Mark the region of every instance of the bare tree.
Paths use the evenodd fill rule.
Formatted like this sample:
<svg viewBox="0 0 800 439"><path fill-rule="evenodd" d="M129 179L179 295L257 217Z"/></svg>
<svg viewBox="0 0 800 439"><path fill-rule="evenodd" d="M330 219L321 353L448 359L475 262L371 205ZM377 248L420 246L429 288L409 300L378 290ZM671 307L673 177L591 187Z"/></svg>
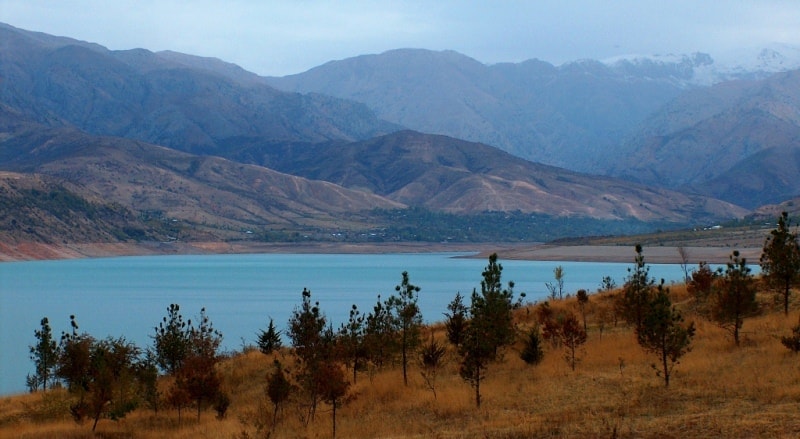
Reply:
<svg viewBox="0 0 800 439"><path fill-rule="evenodd" d="M564 272L562 266L556 266L553 271L555 280L555 283L549 283L549 282L545 284L550 294L549 295L552 300L559 299L563 299L564 283Z"/></svg>
<svg viewBox="0 0 800 439"><path fill-rule="evenodd" d="M566 351L565 358L573 371L575 370L578 361L577 352L578 348L587 341L587 336L586 332L582 327L575 316L571 313L562 321L560 334L562 343Z"/></svg>
<svg viewBox="0 0 800 439"><path fill-rule="evenodd" d="M576 293L576 297L580 313L582 317L583 323L584 331L587 331L586 306L589 302L589 295L585 289L579 289Z"/></svg>
<svg viewBox="0 0 800 439"><path fill-rule="evenodd" d="M684 274L684 282L688 282L690 278L690 275L688 267L689 261L689 251L686 247L682 246L678 246L677 249L680 259L680 265L682 270Z"/></svg>
<svg viewBox="0 0 800 439"><path fill-rule="evenodd" d="M420 353L420 361L422 368L421 373L426 385L433 393L435 400L437 396L436 387L436 379L439 368L442 364L446 351L445 347L434 339L433 332L431 332L430 341L421 348Z"/></svg>

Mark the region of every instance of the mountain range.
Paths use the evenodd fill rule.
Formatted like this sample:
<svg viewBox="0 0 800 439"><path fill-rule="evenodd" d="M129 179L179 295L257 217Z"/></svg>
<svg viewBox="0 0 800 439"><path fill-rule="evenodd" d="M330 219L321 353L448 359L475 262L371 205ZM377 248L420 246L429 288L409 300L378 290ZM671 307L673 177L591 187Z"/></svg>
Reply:
<svg viewBox="0 0 800 439"><path fill-rule="evenodd" d="M0 227L12 240L173 239L290 239L313 236L381 236L401 226L443 230L428 239L450 236L455 228L491 233L499 219L540 231L523 239L595 233L616 223L615 233L630 227L675 226L737 218L766 201L780 203L800 193L790 174L796 172L797 72L778 74L759 70L710 87L693 82L686 66L708 69L709 57L698 53L671 66L638 60L582 61L556 67L540 61L487 66L458 53L406 49L329 63L303 74L282 78L263 78L224 61L173 52L112 51L92 43L27 31L0 23L0 207ZM552 231L558 220L587 219L577 230ZM725 132L728 136L721 150L708 140ZM719 168L703 168L703 150ZM733 184L745 175L749 185Z"/></svg>
<svg viewBox="0 0 800 439"><path fill-rule="evenodd" d="M783 178L799 166L794 153L800 131L799 72L790 68L800 68L800 50L779 46L739 60L742 64L718 65L710 55L699 53L687 56L619 58L605 61L583 60L556 66L535 59L515 64L485 65L466 56L451 51L399 50L331 62L300 74L279 78L268 78L269 83L284 90L324 93L365 103L382 118L413 129L487 143L529 160L582 172L614 176L653 185L705 194L750 208L779 201L800 194L800 182ZM771 166L754 164L763 158L758 153L773 148ZM745 191L734 190L748 179L758 182ZM762 182L769 182L767 192L758 189ZM742 168L752 173L743 179Z"/></svg>

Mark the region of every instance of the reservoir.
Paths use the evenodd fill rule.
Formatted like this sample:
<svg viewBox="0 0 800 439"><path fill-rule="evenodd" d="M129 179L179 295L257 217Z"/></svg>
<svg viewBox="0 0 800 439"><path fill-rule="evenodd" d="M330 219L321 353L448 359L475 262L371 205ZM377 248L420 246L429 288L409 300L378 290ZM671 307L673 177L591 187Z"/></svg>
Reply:
<svg viewBox="0 0 800 439"><path fill-rule="evenodd" d="M442 321L447 305L459 291L468 305L473 288L480 291L481 274L489 260L459 257L465 254L436 253L432 254L276 254L153 256L0 263L0 395L26 391L24 378L35 369L29 357L29 346L35 343L34 331L39 329L41 317L48 317L55 340L59 339L62 331L69 331L69 316L74 314L82 331L98 339L123 336L141 348L152 347L152 334L172 303L179 303L184 320L196 318L204 306L213 324L223 335L223 350L231 352L255 344L257 333L266 328L271 317L282 332L293 310L300 305L302 289L308 288L336 330L346 319L353 303L365 314L370 312L380 293L382 301L395 292L406 270L412 284L420 287L419 304L425 322ZM513 280L515 297L525 291L525 302L543 301L548 293L545 283L554 281L553 271L556 266L563 266L565 293L573 294L579 289L596 292L604 276L610 276L619 287L623 284L635 257L632 249L630 263L546 262L501 260L503 285ZM667 282L682 281L683 273L676 264L651 264L650 276Z"/></svg>

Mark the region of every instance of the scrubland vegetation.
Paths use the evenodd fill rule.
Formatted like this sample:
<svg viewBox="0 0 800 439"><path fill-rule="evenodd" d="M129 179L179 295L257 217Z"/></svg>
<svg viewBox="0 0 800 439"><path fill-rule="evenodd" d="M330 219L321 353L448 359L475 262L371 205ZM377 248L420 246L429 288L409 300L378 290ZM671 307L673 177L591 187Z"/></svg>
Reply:
<svg viewBox="0 0 800 439"><path fill-rule="evenodd" d="M501 268L491 257L481 285L471 296L452 302L442 323L421 326L414 296L421 293L405 272L396 293L364 316L354 307L350 322L333 329L307 291L287 324L283 337L292 346L282 346L272 322L258 337L257 345L213 360L216 396L225 395L228 401L192 398L170 403L185 376L180 362L166 363L156 361L163 375L156 381L157 399L133 398L130 410L113 417L105 410L93 434L91 421L74 422L77 394L64 380L55 388L0 400L0 436L21 438L156 437L290 438L357 437L523 438L534 437L678 438L687 437L797 437L800 433L796 415L800 401L800 326L797 322L800 300L792 291L798 277L786 278L786 271L799 272L796 234L789 233L786 221L765 242L762 277L754 278L736 252L725 270L714 272L700 264L685 284L664 285L649 277L645 261L646 249L639 248L625 284L618 288L606 282L593 294L582 291L527 306L515 300L512 283L500 283ZM183 325L171 306L155 337L169 333L172 321L187 335L214 342L216 336L207 320L204 334L190 324Z"/></svg>

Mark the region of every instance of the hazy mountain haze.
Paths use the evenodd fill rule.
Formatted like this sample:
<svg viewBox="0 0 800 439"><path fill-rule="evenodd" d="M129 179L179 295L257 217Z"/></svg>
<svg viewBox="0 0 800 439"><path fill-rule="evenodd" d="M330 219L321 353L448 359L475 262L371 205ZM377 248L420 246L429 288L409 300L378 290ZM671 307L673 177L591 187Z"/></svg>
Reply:
<svg viewBox="0 0 800 439"><path fill-rule="evenodd" d="M399 48L424 48L434 50L455 50L485 63L516 62L537 58L556 65L580 59L603 59L624 55L660 55L705 52L717 56L743 48L762 48L774 42L800 46L800 3L784 0L748 1L679 0L668 2L648 0L605 1L601 0L546 0L531 2L458 1L454 0L436 1L371 2L362 0L289 2L276 0L257 2L238 0L223 2L204 0L188 3L178 0L150 1L121 1L81 0L67 3L42 0L3 0L0 4L0 20L21 28L96 42L114 50L144 48L154 51L170 50L226 60L262 75L280 76L302 72L325 62Z"/></svg>

